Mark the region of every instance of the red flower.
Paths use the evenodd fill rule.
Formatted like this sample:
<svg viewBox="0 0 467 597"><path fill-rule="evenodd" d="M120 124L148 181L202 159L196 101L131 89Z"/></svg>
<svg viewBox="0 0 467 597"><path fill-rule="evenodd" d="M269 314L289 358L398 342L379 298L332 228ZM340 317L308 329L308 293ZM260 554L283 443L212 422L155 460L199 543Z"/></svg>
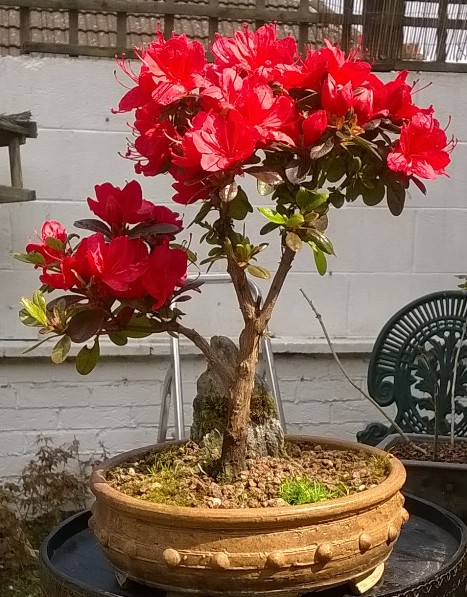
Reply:
<svg viewBox="0 0 467 597"><path fill-rule="evenodd" d="M142 74L145 78L149 73L154 84L152 95L154 101L162 105L166 105L178 100L200 85L199 79L205 67L206 61L204 49L201 43L197 41L188 41L186 35L179 35L173 34L172 38L166 41L161 32L157 32L157 38L145 49L141 50L139 57L148 71L142 69Z"/></svg>
<svg viewBox="0 0 467 597"><path fill-rule="evenodd" d="M338 85L331 75L328 75L323 85L321 97L322 107L328 112L328 116L332 116L343 119L352 108L360 125L364 124L373 118L375 114L373 107L373 90L362 87L355 89L353 85L350 81L342 86Z"/></svg>
<svg viewBox="0 0 467 597"><path fill-rule="evenodd" d="M206 173L200 170L192 171L174 168L171 173L176 182L171 185L177 193L172 198L174 202L186 205L191 204L199 200L208 199L212 191L212 187L208 183L206 179Z"/></svg>
<svg viewBox="0 0 467 597"><path fill-rule="evenodd" d="M168 243L163 243L155 248L149 256L149 264L146 272L142 280L144 287L149 295L155 299L152 309L156 310L167 303L168 299L173 295L175 288L181 286L186 276L187 270L187 253L183 250L177 248L173 249L169 247Z"/></svg>
<svg viewBox="0 0 467 597"><path fill-rule="evenodd" d="M167 171L170 162L171 148L174 139L178 136L174 127L169 120L160 120L161 108L152 102L136 110L135 117L134 131L140 133L134 143L130 145L125 156L136 161L135 167L135 171L146 176L153 176Z"/></svg>
<svg viewBox="0 0 467 597"><path fill-rule="evenodd" d="M157 206L153 203L143 199L141 187L137 181L129 181L122 190L109 183L94 186L97 200L88 198L88 204L93 213L109 224L114 232L119 232L128 224L135 224L152 220L158 223L172 224L181 227L182 221L178 218L178 214L165 207Z"/></svg>
<svg viewBox="0 0 467 597"><path fill-rule="evenodd" d="M40 280L56 288L70 289L74 286L88 290L91 295L101 297L114 296L132 298L145 296L141 286L135 294L134 282L144 274L148 266L148 250L144 242L138 239L130 239L126 236L117 237L106 243L104 237L101 233L97 233L82 240L74 255L63 260L61 264L61 272L57 274L44 272Z"/></svg>
<svg viewBox="0 0 467 597"><path fill-rule="evenodd" d="M65 228L57 221L51 220L44 223L41 230L41 244L33 243L29 243L26 247L26 251L28 254L32 252L39 253L43 257L45 265L49 265L58 261L61 261L65 256L65 243L67 239L67 233ZM47 239L58 241L63 244L63 248L53 248L47 244Z"/></svg>
<svg viewBox="0 0 467 597"><path fill-rule="evenodd" d="M453 147L453 141L448 143L446 134L439 126L439 122L430 114L418 113L408 123L403 125L399 139L388 156L387 161L388 167L394 171L403 172L408 175L415 175L427 179L434 179L441 175L447 175L444 169L450 162L449 154Z"/></svg>
<svg viewBox="0 0 467 597"><path fill-rule="evenodd" d="M224 171L249 158L254 153L256 142L259 136L256 130L249 126L240 113L235 110L230 110L224 115L217 114L212 112L204 115L204 121L202 127L192 131L193 137L193 143L196 149L201 155L201 168L208 172Z"/></svg>
<svg viewBox="0 0 467 597"><path fill-rule="evenodd" d="M277 39L277 25L269 24L261 27L255 32L250 32L245 24L243 31L236 31L233 37L227 37L216 34L212 47L216 65L220 68L233 67L248 72L256 71L266 79L270 79L274 68L280 65L294 64L297 53L297 43L291 36L281 39Z"/></svg>
<svg viewBox="0 0 467 597"><path fill-rule="evenodd" d="M327 114L325 110L318 110L307 117L303 122L304 146L311 146L323 135L327 128L328 124Z"/></svg>

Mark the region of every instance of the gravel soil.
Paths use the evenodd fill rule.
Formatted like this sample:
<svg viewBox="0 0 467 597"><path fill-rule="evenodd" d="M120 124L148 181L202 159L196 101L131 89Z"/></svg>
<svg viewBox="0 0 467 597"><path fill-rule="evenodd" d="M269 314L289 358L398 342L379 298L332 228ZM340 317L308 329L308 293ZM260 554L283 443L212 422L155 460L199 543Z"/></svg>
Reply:
<svg viewBox="0 0 467 597"><path fill-rule="evenodd" d="M107 471L107 481L114 488L125 494L148 501L181 506L208 508L246 508L287 506L291 503L284 500L284 483L296 480L324 489L318 499L306 500L302 503L340 497L373 487L380 483L387 477L389 456L381 458L355 451L330 450L317 444L288 444L285 456L278 458L264 457L247 460L245 469L234 483L212 478L208 473L219 451L189 442L182 446L173 446L161 451L148 453L137 459Z"/></svg>
<svg viewBox="0 0 467 597"><path fill-rule="evenodd" d="M467 441L457 441L452 448L449 442L443 441L439 443L437 461L442 462L463 464L467 464ZM406 460L433 461L433 444L430 442L422 442L416 441L416 445L424 449L427 452L426 456L415 449L408 443L402 443L398 444L391 449L391 453L398 458Z"/></svg>

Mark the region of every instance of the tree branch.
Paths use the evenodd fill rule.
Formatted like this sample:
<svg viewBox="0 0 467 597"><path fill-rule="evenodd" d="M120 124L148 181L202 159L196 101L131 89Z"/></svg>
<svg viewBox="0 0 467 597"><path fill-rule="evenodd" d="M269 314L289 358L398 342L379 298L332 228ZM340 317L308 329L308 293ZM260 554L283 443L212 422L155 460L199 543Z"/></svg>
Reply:
<svg viewBox="0 0 467 597"><path fill-rule="evenodd" d="M217 356L216 352L212 348L206 339L195 330L191 328L188 328L177 322L171 322L171 327L166 331L171 331L182 335L189 339L204 355L208 363L220 377L227 391L229 391L235 380L234 376L230 370L226 368Z"/></svg>
<svg viewBox="0 0 467 597"><path fill-rule="evenodd" d="M167 322L158 322L151 319L152 333L156 333L171 332L183 335L191 341L204 355L210 366L214 369L221 379L227 391L229 391L233 384L235 379L233 375L223 364L219 359L207 340L195 330L184 326L176 321L172 320ZM122 328L115 326L114 330L106 328L106 333L114 331L143 332L147 332L149 329L136 325L127 325Z"/></svg>
<svg viewBox="0 0 467 597"><path fill-rule="evenodd" d="M269 291L263 304L261 311L261 322L263 326L266 326L271 316L279 294L281 290L296 254L295 252L290 249L287 245L283 245L284 249L278 268L269 289Z"/></svg>
<svg viewBox="0 0 467 597"><path fill-rule="evenodd" d="M322 329L331 352L336 362L344 376L347 380L359 393L373 404L378 411L382 414L401 436L404 440L410 444L412 448L426 456L428 454L424 449L412 442L405 432L401 428L384 410L378 403L358 386L350 377L345 370L337 354L334 349L333 345L323 321L321 314L317 310L311 300L306 294L302 288L300 291L307 302L313 311Z"/></svg>
<svg viewBox="0 0 467 597"><path fill-rule="evenodd" d="M246 274L244 269L240 267L233 257L227 256L227 272L230 276L236 293L239 306L245 322L246 322L254 318L256 314L256 308L248 282Z"/></svg>

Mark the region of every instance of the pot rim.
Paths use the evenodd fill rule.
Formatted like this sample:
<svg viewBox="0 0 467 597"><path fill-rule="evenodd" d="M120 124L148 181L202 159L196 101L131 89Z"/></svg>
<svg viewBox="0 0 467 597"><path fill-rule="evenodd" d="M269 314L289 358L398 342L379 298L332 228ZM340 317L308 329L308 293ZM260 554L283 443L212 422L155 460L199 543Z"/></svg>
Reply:
<svg viewBox="0 0 467 597"><path fill-rule="evenodd" d="M369 509L387 501L400 491L406 479L406 473L402 462L390 454L379 448L342 440L312 436L288 435L286 441L318 444L334 449L361 451L378 456L389 457L390 472L387 478L377 486L354 494L319 503L291 506L259 508L245 508L217 509L157 504L126 495L110 486L106 481L105 474L107 470L143 453L159 448L186 443L186 441L178 441L155 444L126 452L105 461L92 472L90 483L92 491L98 500L105 503L108 508L132 513L140 518L158 519L169 525L171 519L175 525L182 522L187 526L199 526L207 523L216 526L220 524L224 526L253 525L275 522L279 524L308 520L322 521L347 517Z"/></svg>

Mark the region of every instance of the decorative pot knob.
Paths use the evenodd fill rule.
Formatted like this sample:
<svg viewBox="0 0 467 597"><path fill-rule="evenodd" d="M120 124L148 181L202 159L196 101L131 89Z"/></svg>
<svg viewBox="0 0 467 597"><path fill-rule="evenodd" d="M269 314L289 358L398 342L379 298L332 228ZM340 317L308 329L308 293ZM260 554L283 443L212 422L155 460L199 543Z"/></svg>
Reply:
<svg viewBox="0 0 467 597"><path fill-rule="evenodd" d="M229 558L227 554L222 552L221 552L214 554L212 557L211 562L213 566L219 569L228 569L230 566L230 562Z"/></svg>
<svg viewBox="0 0 467 597"><path fill-rule="evenodd" d="M165 549L162 555L164 560L169 567L175 567L179 565L181 561L181 557L179 553L175 549L171 548L166 548L168 549Z"/></svg>
<svg viewBox="0 0 467 597"><path fill-rule="evenodd" d="M330 543L325 542L320 544L317 549L315 553L315 560L320 563L324 564L328 562L332 559L333 555L333 549Z"/></svg>
<svg viewBox="0 0 467 597"><path fill-rule="evenodd" d="M372 540L370 535L366 533L361 533L359 537L359 547L361 552L363 553L367 551L371 548L372 544Z"/></svg>
<svg viewBox="0 0 467 597"><path fill-rule="evenodd" d="M132 558L136 557L137 552L137 548L136 544L134 540L129 540L127 541L126 541L123 547L124 552L128 557Z"/></svg>
<svg viewBox="0 0 467 597"><path fill-rule="evenodd" d="M287 567L287 563L284 554L281 552L274 552L270 554L269 554L266 562L268 566L275 568L283 568Z"/></svg>
<svg viewBox="0 0 467 597"><path fill-rule="evenodd" d="M394 542L397 538L399 534L399 530L397 526L393 523L390 523L388 527L388 543L390 543Z"/></svg>

